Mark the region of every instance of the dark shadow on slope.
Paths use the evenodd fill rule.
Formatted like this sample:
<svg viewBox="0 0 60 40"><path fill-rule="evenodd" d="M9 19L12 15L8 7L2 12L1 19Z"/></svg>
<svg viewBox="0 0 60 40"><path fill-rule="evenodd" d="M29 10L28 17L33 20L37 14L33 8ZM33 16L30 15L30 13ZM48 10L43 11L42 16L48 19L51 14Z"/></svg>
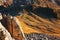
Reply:
<svg viewBox="0 0 60 40"><path fill-rule="evenodd" d="M5 13L6 15L9 14L13 16L20 15L18 13L23 10L24 7L20 6L22 5L26 5L26 1L24 0L13 0L13 4L10 6L6 8L2 7L1 5L0 10L1 13Z"/></svg>
<svg viewBox="0 0 60 40"><path fill-rule="evenodd" d="M9 14L13 16L17 15L20 10L23 10L19 7L15 7L15 6L11 8L2 8L1 12L0 10L1 13L5 13L6 15Z"/></svg>
<svg viewBox="0 0 60 40"><path fill-rule="evenodd" d="M33 9L32 5L27 5L23 8L29 12L33 11Z"/></svg>
<svg viewBox="0 0 60 40"><path fill-rule="evenodd" d="M33 12L38 15L44 18L57 18L57 14L53 12L53 9L48 8L44 8L40 7L36 9L33 11L33 7L31 5L27 5L21 2L19 2L19 0L16 2L18 3L13 2L13 3L10 7L6 8L0 7L0 12L2 12L6 14L9 14L13 16L20 15L18 13L24 9L28 11L29 12ZM22 4L26 5L23 7L19 6Z"/></svg>
<svg viewBox="0 0 60 40"><path fill-rule="evenodd" d="M38 7L40 8L35 9L33 12L38 15L44 18L49 18L47 19L52 18L57 18L57 13L55 13L52 11L54 10L47 7L47 8Z"/></svg>
<svg viewBox="0 0 60 40"><path fill-rule="evenodd" d="M39 7L34 10L33 11L33 7L30 5L29 5L26 7L25 8L28 12L32 12L41 17L51 19L51 18L55 18L56 20L57 16L57 13L55 13L54 14L53 9L46 7L47 8Z"/></svg>

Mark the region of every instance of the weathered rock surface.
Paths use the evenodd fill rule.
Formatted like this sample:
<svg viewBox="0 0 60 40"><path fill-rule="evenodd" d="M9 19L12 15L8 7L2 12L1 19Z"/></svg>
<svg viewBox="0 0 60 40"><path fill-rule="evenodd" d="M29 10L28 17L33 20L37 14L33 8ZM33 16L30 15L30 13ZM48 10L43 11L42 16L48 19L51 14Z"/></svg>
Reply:
<svg viewBox="0 0 60 40"><path fill-rule="evenodd" d="M48 15L47 18L40 17L43 15L43 16L46 16L46 15L43 15L44 12L46 12L46 11L42 11L43 12L41 16L39 16L37 14L34 14L34 12L33 13L30 11L29 13L28 11L25 11L23 13L21 13L23 15L15 16L18 19L18 21L21 25L17 25L16 21L15 21L13 16L10 16L10 15L5 15L5 14L0 15L0 21L4 28L6 28L6 29L10 33L10 36L16 40L24 40L24 38L23 38L23 34L22 34L20 29L19 26L21 26L23 30L23 33L26 33L24 34L27 40L60 40L60 5L57 4L56 2L55 2L56 0L55 1L54 0L53 1L51 0L50 2L49 0L38 0L36 1L36 0L34 2L33 4L30 4L33 7L33 10L32 11L35 11L37 8L42 7L42 8L39 9L46 9L48 7L48 8L51 8L56 14L57 15L57 18L51 18L49 20ZM0 0L0 6L2 6L8 8L8 6L11 6L11 4L13 4L13 1L11 0L6 1L6 0ZM2 33L2 31L0 31L0 38L1 40L6 40L4 39L5 38L5 35ZM2 13L5 13L3 12L4 10L6 11L6 13L8 13L8 10L3 9ZM50 16L54 16L54 14L53 15L50 15L50 13L52 11L48 12L48 13ZM15 13L14 9L12 8L13 13ZM16 0L14 1L16 3L17 1ZM29 4L26 4L29 5ZM5 33L6 34L7 32ZM13 40L13 39L10 39ZM40 2L38 3L38 2ZM17 12L18 13L18 11ZM18 0L19 1L19 0ZM57 1L58 2L58 1ZM59 1L60 2L60 1ZM18 4L18 3L17 3ZM20 7L20 6L19 6ZM1 10L0 10L1 11ZM45 13L46 14L46 13ZM1 25L0 25L1 26ZM8 35L7 35L8 36Z"/></svg>
<svg viewBox="0 0 60 40"><path fill-rule="evenodd" d="M13 0L0 0L0 6L8 7L9 6L12 4Z"/></svg>

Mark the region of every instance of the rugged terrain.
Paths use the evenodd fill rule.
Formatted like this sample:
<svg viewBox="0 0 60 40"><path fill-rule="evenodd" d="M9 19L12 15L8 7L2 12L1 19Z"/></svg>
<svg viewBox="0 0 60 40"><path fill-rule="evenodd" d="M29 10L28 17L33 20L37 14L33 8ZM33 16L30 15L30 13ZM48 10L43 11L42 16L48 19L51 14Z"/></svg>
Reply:
<svg viewBox="0 0 60 40"><path fill-rule="evenodd" d="M14 5L12 0L5 1L7 0L1 0L0 3L0 7L1 5L2 9L0 9L0 40L60 40L60 7L59 3L60 1L59 0L55 1L57 0L54 1L50 0L52 1L48 0L36 0L38 1L34 0L36 1L33 0L33 4L27 1L27 4L22 7L21 6L22 10L21 10L19 5L17 6L16 4L20 4L17 2L22 0L17 0L19 1L16 0L14 1L15 3Z"/></svg>

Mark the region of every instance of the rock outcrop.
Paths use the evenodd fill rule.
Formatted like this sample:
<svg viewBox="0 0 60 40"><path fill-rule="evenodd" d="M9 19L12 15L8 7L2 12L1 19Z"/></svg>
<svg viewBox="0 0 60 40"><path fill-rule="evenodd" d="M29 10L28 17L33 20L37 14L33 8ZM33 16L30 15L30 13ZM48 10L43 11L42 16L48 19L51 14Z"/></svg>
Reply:
<svg viewBox="0 0 60 40"><path fill-rule="evenodd" d="M0 0L0 6L6 7L11 6L11 5L13 1L14 0Z"/></svg>
<svg viewBox="0 0 60 40"><path fill-rule="evenodd" d="M6 29L7 31L8 29L9 34L10 32L11 37L15 39L16 40L23 40L23 37L21 32L18 26L14 20L14 18L13 18L9 15L6 16L4 13L2 17L4 18L0 20L0 21L2 24ZM11 39L9 40L14 40L12 39ZM6 35L8 36L7 33ZM1 37L2 37L2 36L1 35Z"/></svg>
<svg viewBox="0 0 60 40"><path fill-rule="evenodd" d="M20 8L20 5L16 5L19 4L18 1L21 2L20 0L0 0L0 5L2 7L3 6L4 7L3 10L0 10L1 11L2 11L0 15L0 40L14 40L15 39L15 40L60 40L60 5L57 4L58 1L55 0L55 1L54 0L32 0L33 1L33 4L31 2L28 4L28 0L26 6L23 8L24 9L22 13L19 13L20 11L17 11L16 7L17 8L16 6L19 6L18 10ZM31 5L32 7L31 9L32 9L32 11L26 11L25 7L28 5ZM11 11L10 11L12 9L12 13L14 14L15 13L15 11L17 11L16 13L19 15L13 16L12 15L8 14L10 12L11 13ZM11 9L8 8L8 6L11 6ZM7 13L7 15L6 14L4 14L4 12ZM12 3L15 2L15 4ZM12 6L14 6L13 8L12 8ZM39 9L40 9L40 12L39 12ZM39 15L38 15L38 12L39 12ZM44 17L42 17L42 14ZM15 7L15 9L13 9ZM5 10L4 8L6 8ZM55 15L54 13L56 13ZM45 19L44 17L46 17ZM52 17L54 17L53 19ZM51 16L51 19L50 16ZM16 3L17 2L17 4ZM41 9L43 9L41 10ZM38 10L36 11L36 10ZM47 12L45 13L45 12ZM51 15L49 16L49 15ZM56 16L58 16L56 17ZM18 20L16 21L16 20ZM30 0L29 0L30 1ZM56 1L56 2L55 1ZM13 4L13 5L12 4ZM15 5L15 6L14 5ZM28 9L28 8L27 8ZM16 10L15 10L16 9ZM47 10L47 11L46 11ZM49 11L48 10L49 10ZM48 12L47 11L48 11ZM47 14L47 15L46 15ZM47 17L46 16L47 16ZM16 19L15 18L16 18ZM22 29L22 30L21 30Z"/></svg>

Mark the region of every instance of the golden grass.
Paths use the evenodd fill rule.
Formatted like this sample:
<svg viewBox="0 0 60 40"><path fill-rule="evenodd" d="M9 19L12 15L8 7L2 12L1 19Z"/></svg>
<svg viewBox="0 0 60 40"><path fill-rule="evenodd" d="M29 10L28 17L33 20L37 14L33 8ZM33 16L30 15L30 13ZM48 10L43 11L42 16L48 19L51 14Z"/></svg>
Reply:
<svg viewBox="0 0 60 40"><path fill-rule="evenodd" d="M28 14L25 14L24 17L21 18L20 16L17 16L18 19L22 27L24 33L26 33L26 34L30 34L30 33L43 33L43 34L51 35L52 36L60 37L60 28L58 27L58 24L54 24L53 22L51 22L38 16L32 13L33 16L30 16ZM36 19L39 19L40 21L37 21ZM48 25L48 28L46 27L46 24ZM48 28L51 28L51 30L49 30ZM38 28L34 27L37 26ZM34 17L36 17L34 18ZM27 19L27 18L29 18ZM30 19L28 20L28 19ZM33 17L34 16L34 17ZM42 23L42 24L41 23ZM59 25L60 26L60 25Z"/></svg>

